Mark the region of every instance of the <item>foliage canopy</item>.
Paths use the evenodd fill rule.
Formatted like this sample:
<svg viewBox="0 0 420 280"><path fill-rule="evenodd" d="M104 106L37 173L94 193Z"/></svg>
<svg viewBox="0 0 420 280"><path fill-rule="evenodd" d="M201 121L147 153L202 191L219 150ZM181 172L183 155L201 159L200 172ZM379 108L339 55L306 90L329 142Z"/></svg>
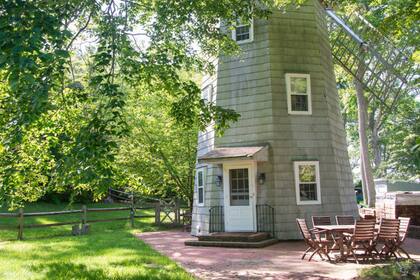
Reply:
<svg viewBox="0 0 420 280"><path fill-rule="evenodd" d="M202 101L199 97L199 86L189 77L182 77L181 71L210 73L214 70L210 59L221 53L231 54L238 51L238 46L219 28L220 20L231 26L239 18L243 20L267 16L270 7L288 4L293 0L267 1L214 0L210 1L118 0L77 0L35 1L12 0L0 2L0 126L0 201L15 207L26 201L35 201L49 190L70 189L76 193L91 189L99 199L110 186L119 185L115 162L121 139L127 136L130 130L124 112L129 99L128 92L140 85L146 91L167 96L171 115L182 127L203 129L212 121L220 134L239 116L235 112Z"/></svg>

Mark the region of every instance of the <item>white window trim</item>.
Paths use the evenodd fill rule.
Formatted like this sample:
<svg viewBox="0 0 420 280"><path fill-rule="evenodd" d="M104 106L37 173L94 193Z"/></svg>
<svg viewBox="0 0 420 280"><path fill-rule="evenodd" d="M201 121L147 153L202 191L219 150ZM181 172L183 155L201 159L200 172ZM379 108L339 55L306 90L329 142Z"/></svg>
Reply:
<svg viewBox="0 0 420 280"><path fill-rule="evenodd" d="M243 44L253 42L254 38L254 21L252 18L249 23L246 24L241 24L235 25L232 31L232 39L239 44ZM244 26L246 26L249 24L250 28L249 29L249 39L245 40L237 41L236 38L236 28Z"/></svg>
<svg viewBox="0 0 420 280"><path fill-rule="evenodd" d="M295 187L296 193L296 199L297 205L312 205L321 204L321 187L320 183L319 166L319 161L295 161L294 164ZM317 192L317 200L311 201L302 201L300 200L299 183L300 183L299 178L299 166L302 165L314 165L315 167L316 182Z"/></svg>
<svg viewBox="0 0 420 280"><path fill-rule="evenodd" d="M196 173L197 197L197 206L204 206L205 202L205 189L207 178L206 170L207 168L208 167L205 166L197 168ZM199 172L202 172L203 174L203 185L201 186L199 186L199 182L198 177ZM199 189L202 188L203 190L203 201L201 204L199 201Z"/></svg>
<svg viewBox="0 0 420 280"><path fill-rule="evenodd" d="M288 114L293 115L310 115L312 114L312 110L311 89L311 85L310 74L292 73L287 73L285 76L286 82L287 98ZM291 78L306 78L307 82L307 88L308 90L306 95L308 96L308 111L292 111L291 96L292 95L291 88Z"/></svg>

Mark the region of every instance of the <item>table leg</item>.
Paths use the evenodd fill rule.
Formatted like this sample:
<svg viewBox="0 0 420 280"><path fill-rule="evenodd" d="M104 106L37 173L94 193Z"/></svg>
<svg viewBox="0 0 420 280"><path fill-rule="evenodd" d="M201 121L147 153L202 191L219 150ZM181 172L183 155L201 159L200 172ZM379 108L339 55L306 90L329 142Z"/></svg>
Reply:
<svg viewBox="0 0 420 280"><path fill-rule="evenodd" d="M346 256L344 250L344 244L343 240L344 236L342 232L340 232L342 231L338 232L339 240L338 240L340 251L340 258L343 262L344 261L346 260Z"/></svg>

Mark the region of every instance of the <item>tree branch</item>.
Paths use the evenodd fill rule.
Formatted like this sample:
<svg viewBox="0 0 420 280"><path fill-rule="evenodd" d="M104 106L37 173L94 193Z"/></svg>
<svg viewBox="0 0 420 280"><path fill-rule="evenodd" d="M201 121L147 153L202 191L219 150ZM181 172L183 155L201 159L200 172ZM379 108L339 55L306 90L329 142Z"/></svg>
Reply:
<svg viewBox="0 0 420 280"><path fill-rule="evenodd" d="M91 20L92 14L93 16L93 10L89 15L87 20L85 24L80 28L76 34L71 40L68 45L67 44L66 50L69 50L72 45L77 38L88 26Z"/></svg>

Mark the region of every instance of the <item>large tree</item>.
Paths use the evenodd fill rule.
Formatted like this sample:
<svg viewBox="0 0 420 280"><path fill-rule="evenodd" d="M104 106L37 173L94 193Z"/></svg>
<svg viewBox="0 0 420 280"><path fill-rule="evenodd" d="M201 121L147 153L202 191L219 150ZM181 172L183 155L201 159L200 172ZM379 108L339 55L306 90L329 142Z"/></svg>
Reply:
<svg viewBox="0 0 420 280"><path fill-rule="evenodd" d="M106 192L107 188L116 184L115 158L118 151L119 139L128 133L124 112L128 91L141 84L146 91L169 93L173 98L168 99L172 115L180 125L187 127L196 120L200 130L213 121L217 130L222 131L238 116L233 112L199 100L200 89L193 80L181 78L182 71L210 73L214 70L210 59L222 53L232 54L238 51L238 46L218 28L222 20L227 25L234 25L238 19L246 21L254 17L265 17L273 6L283 6L291 2L304 2L300 0L250 1L234 0L179 0L175 1L157 0L12 0L0 2L0 124L0 204L5 202L14 207L25 201L34 201L51 189L69 189L75 192L91 189L98 199ZM91 54L81 63L74 55L87 51Z"/></svg>
<svg viewBox="0 0 420 280"><path fill-rule="evenodd" d="M390 120L401 114L401 108L408 109L402 106L403 100L414 99L415 93L409 90L417 82L415 78L408 81L409 85L400 95L385 99L378 99L377 96L392 96L387 92L382 92L383 89L380 84L366 92L361 82L365 73L365 65L361 62L358 69L358 77L353 77L355 99L342 99L342 101L349 101L357 103L357 109L358 133L357 138L360 148L360 175L365 195L365 201L370 206L374 206L375 196L373 180L373 170L377 176L396 177L396 168L387 168L388 162L384 162L386 153L392 153L393 149L387 149L384 139L391 136L386 136L384 132L390 127ZM335 4L349 14L356 9L373 24L368 27L376 30L372 32L365 32L361 34L364 40L372 44L368 48L374 49L380 53L382 48L399 48L414 54L410 59L415 61L416 54L415 49L418 44L419 36L419 7L417 1L347 0ZM405 74L416 70L410 68L410 63L400 66ZM377 38L380 33L387 38L388 44L384 44ZM359 57L363 58L365 49L361 46ZM344 108L355 109L354 105L345 104ZM405 164L410 165L411 163L400 163L399 168ZM386 80L384 72L381 77ZM405 178L411 176L407 174ZM394 173L390 174L392 169Z"/></svg>
<svg viewBox="0 0 420 280"><path fill-rule="evenodd" d="M198 121L192 122L189 127L181 127L171 116L171 102L175 97L163 92L151 92L140 86L129 91L125 114L129 131L127 135L119 140L119 149L116 164L121 183L127 191L134 191L139 195L161 197L177 197L186 200L192 205L195 163L196 159L196 148L198 132Z"/></svg>

